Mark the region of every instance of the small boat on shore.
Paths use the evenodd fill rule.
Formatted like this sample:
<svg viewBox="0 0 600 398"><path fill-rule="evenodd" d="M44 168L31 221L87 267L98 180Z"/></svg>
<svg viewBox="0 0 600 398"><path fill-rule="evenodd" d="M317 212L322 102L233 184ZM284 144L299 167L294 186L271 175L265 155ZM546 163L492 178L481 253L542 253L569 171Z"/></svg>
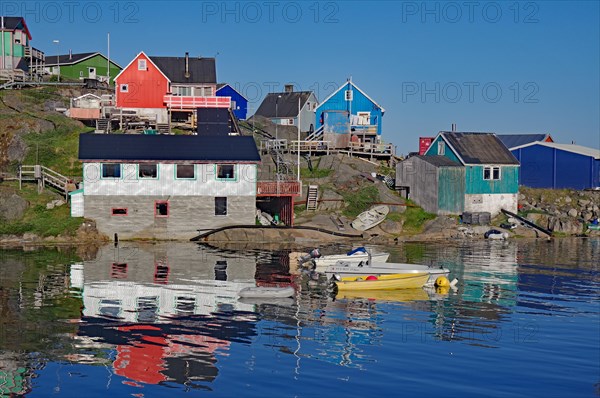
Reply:
<svg viewBox="0 0 600 398"><path fill-rule="evenodd" d="M384 221L386 217L389 212L389 207L385 205L378 205L358 215L358 216L350 225L355 229L361 231L365 231L374 227Z"/></svg>
<svg viewBox="0 0 600 398"><path fill-rule="evenodd" d="M426 265L398 263L377 262L367 263L363 265L350 263L345 261L338 261L336 264L326 267L324 271L328 278L334 275L338 275L342 277L363 277L369 275L377 276L402 273L403 274L415 274L426 273L430 276L425 285L433 285L437 277L442 276L447 276L450 271L446 268L438 268Z"/></svg>
<svg viewBox="0 0 600 398"><path fill-rule="evenodd" d="M351 277L341 278L341 280L333 280L339 291L352 290L382 290L405 289L409 289L422 288L429 278L429 274L425 273L419 274L389 274L377 276L369 275L370 276Z"/></svg>
<svg viewBox="0 0 600 398"><path fill-rule="evenodd" d="M292 286L280 287L268 287L259 286L255 287L247 287L241 290L238 295L242 298L285 298L294 296L295 292L294 288Z"/></svg>

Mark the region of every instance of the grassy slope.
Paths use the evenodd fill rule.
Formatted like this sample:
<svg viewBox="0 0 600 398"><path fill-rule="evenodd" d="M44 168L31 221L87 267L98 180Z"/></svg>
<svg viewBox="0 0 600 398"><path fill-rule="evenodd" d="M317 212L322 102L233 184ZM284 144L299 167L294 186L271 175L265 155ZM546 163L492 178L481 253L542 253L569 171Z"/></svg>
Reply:
<svg viewBox="0 0 600 398"><path fill-rule="evenodd" d="M33 131L22 133L22 137L28 148L23 164L41 164L69 177L80 179L82 167L78 159L78 141L79 133L91 130L80 123L55 112L45 110L45 103L49 100L64 100L57 88L44 88L5 92L1 94L4 98L10 95L17 97L10 100L18 103L22 112L17 112L10 109L3 109L3 119L10 119L15 128L25 126L36 119L46 121L55 128L41 132ZM10 222L0 222L0 234L13 234L18 235L29 232L45 237L62 235L73 236L82 222L82 218L71 218L69 205L64 205L50 210L46 210L46 203L62 197L48 189L38 195L35 184L24 183L22 191L18 191L18 183L13 183L4 182L0 187L6 190L12 190L29 202L29 206L22 219Z"/></svg>

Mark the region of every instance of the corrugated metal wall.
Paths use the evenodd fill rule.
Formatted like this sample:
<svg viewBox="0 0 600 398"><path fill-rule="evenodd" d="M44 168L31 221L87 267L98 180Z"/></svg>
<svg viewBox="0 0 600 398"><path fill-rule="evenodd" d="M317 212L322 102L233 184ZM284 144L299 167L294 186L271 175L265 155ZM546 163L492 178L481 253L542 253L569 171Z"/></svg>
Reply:
<svg viewBox="0 0 600 398"><path fill-rule="evenodd" d="M465 167L440 167L438 171L438 214L442 215L459 214L463 213L465 202Z"/></svg>
<svg viewBox="0 0 600 398"><path fill-rule="evenodd" d="M122 179L100 179L101 163L85 163L84 168L84 196L101 195L124 195L128 196L147 195L178 196L256 196L256 180L257 166L253 164L236 164L236 178L232 181L216 180L216 164L196 164L196 179L192 180L175 179L175 164L158 164L158 179L138 179L138 164L122 164Z"/></svg>
<svg viewBox="0 0 600 398"><path fill-rule="evenodd" d="M461 160L457 157L455 153L451 150L442 138L438 135L429 146L429 149L426 150L425 155L428 156L434 155L438 155L438 143L443 141L444 145L444 152L443 156L447 157L449 159L462 164Z"/></svg>
<svg viewBox="0 0 600 398"><path fill-rule="evenodd" d="M525 186L537 188L554 188L559 189L563 188L582 189L600 186L600 160L596 160L590 156L586 156L554 148L546 147L542 145L533 145L512 151L515 156L521 163L521 175L519 183Z"/></svg>
<svg viewBox="0 0 600 398"><path fill-rule="evenodd" d="M397 164L396 171L396 186L408 186L410 189L409 198L428 212L437 214L438 210L438 179L436 167L416 157L411 157Z"/></svg>
<svg viewBox="0 0 600 398"><path fill-rule="evenodd" d="M519 166L501 166L501 176L500 180L484 180L484 165L478 165L476 166L466 166L466 194L491 194L514 193L518 193L518 182Z"/></svg>

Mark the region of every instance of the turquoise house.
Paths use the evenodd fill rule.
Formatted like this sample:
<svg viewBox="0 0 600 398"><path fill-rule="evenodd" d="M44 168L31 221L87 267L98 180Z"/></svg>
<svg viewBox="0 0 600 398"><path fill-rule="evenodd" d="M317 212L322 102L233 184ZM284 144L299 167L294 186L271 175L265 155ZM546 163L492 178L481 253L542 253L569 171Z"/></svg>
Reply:
<svg viewBox="0 0 600 398"><path fill-rule="evenodd" d="M408 196L425 209L438 214L461 214L465 212L490 212L493 217L503 209L513 212L517 211L519 171L520 163L494 133L450 132L440 132L424 155L419 157L410 157L398 164L396 172L396 187L408 191ZM421 163L427 167L420 167Z"/></svg>

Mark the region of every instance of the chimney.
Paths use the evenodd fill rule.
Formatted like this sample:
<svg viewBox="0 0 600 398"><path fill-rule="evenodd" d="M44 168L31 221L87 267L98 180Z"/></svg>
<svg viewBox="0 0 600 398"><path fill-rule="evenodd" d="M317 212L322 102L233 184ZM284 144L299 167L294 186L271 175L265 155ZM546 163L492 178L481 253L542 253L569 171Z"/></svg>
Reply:
<svg viewBox="0 0 600 398"><path fill-rule="evenodd" d="M186 52L185 55L185 78L190 78L189 67L189 52Z"/></svg>
<svg viewBox="0 0 600 398"><path fill-rule="evenodd" d="M294 88L293 84L286 84L285 87L285 93L292 93L294 90Z"/></svg>
<svg viewBox="0 0 600 398"><path fill-rule="evenodd" d="M72 51L73 50L69 49L69 60L72 60Z"/></svg>
<svg viewBox="0 0 600 398"><path fill-rule="evenodd" d="M454 123L452 123L451 131L454 132L456 132L456 124Z"/></svg>

